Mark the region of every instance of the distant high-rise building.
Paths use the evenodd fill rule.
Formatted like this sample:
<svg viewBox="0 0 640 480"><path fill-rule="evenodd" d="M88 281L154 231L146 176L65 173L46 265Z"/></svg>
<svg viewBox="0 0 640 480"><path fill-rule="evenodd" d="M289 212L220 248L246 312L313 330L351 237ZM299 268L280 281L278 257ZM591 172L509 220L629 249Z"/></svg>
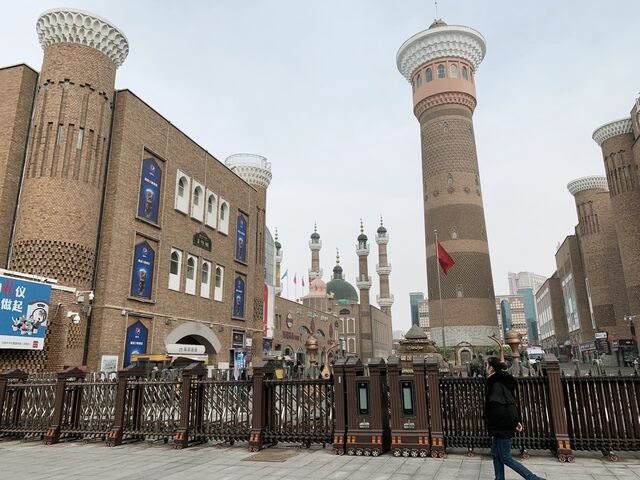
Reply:
<svg viewBox="0 0 640 480"><path fill-rule="evenodd" d="M571 344L568 340L567 322L563 302L563 298L561 282L556 271L542 286L535 294L538 314L538 322L539 340L546 352L554 353L558 356L561 354L566 354L566 347Z"/></svg>
<svg viewBox="0 0 640 480"><path fill-rule="evenodd" d="M417 305L419 321L419 325L424 331L429 339L431 339L430 327L429 314L429 302L427 298L423 300L419 300Z"/></svg>
<svg viewBox="0 0 640 480"><path fill-rule="evenodd" d="M276 268L276 248L274 239L269 229L265 227L265 256L264 279L266 284L271 286L275 286Z"/></svg>
<svg viewBox="0 0 640 480"><path fill-rule="evenodd" d="M514 330L521 334L523 342L528 342L528 336L527 323L524 298L520 295L497 295L495 299L498 323L500 330L500 337L504 343L504 333Z"/></svg>
<svg viewBox="0 0 640 480"><path fill-rule="evenodd" d="M531 272L521 272L517 273L509 272L508 275L510 295L517 295L519 290L525 288L531 288L534 294L542 285L546 281L547 277Z"/></svg>
<svg viewBox="0 0 640 480"><path fill-rule="evenodd" d="M419 321L418 302L424 299L424 292L409 292L410 301L411 317L411 321L412 325L419 325Z"/></svg>

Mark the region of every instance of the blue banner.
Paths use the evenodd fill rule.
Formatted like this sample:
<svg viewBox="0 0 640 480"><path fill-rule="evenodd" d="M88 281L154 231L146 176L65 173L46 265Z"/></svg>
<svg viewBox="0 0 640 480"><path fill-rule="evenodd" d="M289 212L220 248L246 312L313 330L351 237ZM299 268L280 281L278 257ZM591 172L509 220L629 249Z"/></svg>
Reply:
<svg viewBox="0 0 640 480"><path fill-rule="evenodd" d="M51 285L8 277L0 275L0 349L43 350L48 323L49 307L51 292Z"/></svg>
<svg viewBox="0 0 640 480"><path fill-rule="evenodd" d="M236 259L246 263L246 236L247 222L245 217L241 214L239 214L237 220L236 252Z"/></svg>
<svg viewBox="0 0 640 480"><path fill-rule="evenodd" d="M154 267L155 253L147 241L138 244L135 248L131 286L131 296L142 298L151 299Z"/></svg>
<svg viewBox="0 0 640 480"><path fill-rule="evenodd" d="M124 359L124 367L131 365L131 356L135 354L145 354L147 345L148 329L139 321L128 327L127 331L125 352Z"/></svg>
<svg viewBox="0 0 640 480"><path fill-rule="evenodd" d="M138 216L147 220L153 223L158 223L158 216L162 170L154 158L148 158L143 161L140 187L138 211Z"/></svg>
<svg viewBox="0 0 640 480"><path fill-rule="evenodd" d="M244 307L245 287L245 283L243 279L239 276L235 279L234 286L234 296L233 313L233 317L244 318Z"/></svg>

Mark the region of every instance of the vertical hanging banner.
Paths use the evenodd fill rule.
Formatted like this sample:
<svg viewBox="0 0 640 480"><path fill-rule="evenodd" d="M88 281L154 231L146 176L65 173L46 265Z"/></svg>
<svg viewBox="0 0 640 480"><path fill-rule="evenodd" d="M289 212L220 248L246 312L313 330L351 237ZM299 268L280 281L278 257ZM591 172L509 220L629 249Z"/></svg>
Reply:
<svg viewBox="0 0 640 480"><path fill-rule="evenodd" d="M153 223L158 223L158 217L162 171L160 167L153 157L143 160L142 167L142 171L140 187L138 211L138 216L147 220Z"/></svg>
<svg viewBox="0 0 640 480"><path fill-rule="evenodd" d="M246 263L246 238L247 222L245 216L239 213L237 221L236 251L236 259Z"/></svg>
<svg viewBox="0 0 640 480"><path fill-rule="evenodd" d="M0 275L0 349L43 350L48 323L49 307L51 291L51 285L8 277Z"/></svg>
<svg viewBox="0 0 640 480"><path fill-rule="evenodd" d="M146 353L148 329L139 321L128 327L127 331L125 352L124 359L124 367L131 365L131 356L137 354L142 354Z"/></svg>
<svg viewBox="0 0 640 480"><path fill-rule="evenodd" d="M135 297L151 299L155 253L147 241L135 245L130 295Z"/></svg>
<svg viewBox="0 0 640 480"><path fill-rule="evenodd" d="M275 299L275 290L273 286L264 283L263 313L263 338L273 338L274 330L274 321Z"/></svg>
<svg viewBox="0 0 640 480"><path fill-rule="evenodd" d="M233 313L233 317L244 318L244 305L245 287L245 283L243 279L239 276L235 279L234 286L234 294Z"/></svg>

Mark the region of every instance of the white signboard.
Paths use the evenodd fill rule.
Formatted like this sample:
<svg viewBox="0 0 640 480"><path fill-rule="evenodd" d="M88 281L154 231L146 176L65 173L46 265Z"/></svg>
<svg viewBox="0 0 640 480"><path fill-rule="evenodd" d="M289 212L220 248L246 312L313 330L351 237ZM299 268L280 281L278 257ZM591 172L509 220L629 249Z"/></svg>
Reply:
<svg viewBox="0 0 640 480"><path fill-rule="evenodd" d="M182 355L180 354L189 355L202 355L206 353L206 349L204 345L190 344L167 344L166 347L168 355Z"/></svg>
<svg viewBox="0 0 640 480"><path fill-rule="evenodd" d="M119 359L118 355L102 355L101 360L101 364L100 371L108 373L117 372Z"/></svg>

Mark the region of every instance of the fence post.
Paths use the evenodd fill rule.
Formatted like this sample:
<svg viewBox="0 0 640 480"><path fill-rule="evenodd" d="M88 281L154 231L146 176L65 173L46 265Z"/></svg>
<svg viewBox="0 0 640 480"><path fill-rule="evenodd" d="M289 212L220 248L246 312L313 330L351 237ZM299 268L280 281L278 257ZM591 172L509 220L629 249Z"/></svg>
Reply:
<svg viewBox="0 0 640 480"><path fill-rule="evenodd" d="M572 451L569 438L567 421L564 402L564 397L560 373L560 364L556 357L552 354L545 354L543 358L542 369L548 381L548 386L550 406L550 412L552 419L553 431L556 442L556 453L560 459L565 458L572 455Z"/></svg>
<svg viewBox="0 0 640 480"><path fill-rule="evenodd" d="M273 375L274 367L273 361L268 361L261 361L253 368L253 398L252 427L250 432L249 451L256 452L263 448L264 444L264 430L266 426L266 418L269 412L264 408L267 403L266 392L264 381L267 377Z"/></svg>
<svg viewBox="0 0 640 480"><path fill-rule="evenodd" d="M372 455L376 456L389 450L390 445L390 441L388 393L385 389L387 382L386 376L387 372L386 363L383 358L376 357L368 358L368 362L371 390L372 421L371 440L371 449Z"/></svg>
<svg viewBox="0 0 640 480"><path fill-rule="evenodd" d="M1 374L0 375L0 427L3 422L3 416L6 411L14 411L14 418L10 419L11 423L15 424L15 416L19 414L22 395L18 394L13 400L15 404L13 409L5 408L5 403L7 400L7 388L9 380L26 381L28 374L18 369L10 369Z"/></svg>
<svg viewBox="0 0 640 480"><path fill-rule="evenodd" d="M336 419L333 440L332 453L339 455L343 455L345 451L345 442L347 430L347 419L345 391L345 371L346 359L341 358L336 360L333 367L334 398Z"/></svg>
<svg viewBox="0 0 640 480"><path fill-rule="evenodd" d="M76 367L70 367L57 375L54 397L54 409L51 423L44 437L43 444L50 445L59 443L61 427L63 420L67 383L70 378L84 377L85 372ZM76 417L76 409L80 406L75 402L73 402L69 417L72 419Z"/></svg>
<svg viewBox="0 0 640 480"><path fill-rule="evenodd" d="M434 357L427 357L425 362L427 377L427 386L429 394L429 417L431 420L431 442L432 446L431 451L432 457L444 457L445 449L443 426L443 420L440 397L440 390L439 379L440 375L439 370L438 359Z"/></svg>
<svg viewBox="0 0 640 480"><path fill-rule="evenodd" d="M116 396L115 403L115 417L114 424L107 436L107 446L112 447L117 446L122 444L123 435L125 424L125 410L128 384L128 379L132 377L139 377L144 375L144 370L131 365L122 370L118 371L117 378Z"/></svg>
<svg viewBox="0 0 640 480"><path fill-rule="evenodd" d="M174 449L178 449L187 448L189 443L189 431L190 425L192 400L191 396L192 390L192 381L194 377L198 379L203 377L206 373L205 367L199 363L193 363L182 370L182 384L181 413L180 424L178 428L172 445Z"/></svg>

